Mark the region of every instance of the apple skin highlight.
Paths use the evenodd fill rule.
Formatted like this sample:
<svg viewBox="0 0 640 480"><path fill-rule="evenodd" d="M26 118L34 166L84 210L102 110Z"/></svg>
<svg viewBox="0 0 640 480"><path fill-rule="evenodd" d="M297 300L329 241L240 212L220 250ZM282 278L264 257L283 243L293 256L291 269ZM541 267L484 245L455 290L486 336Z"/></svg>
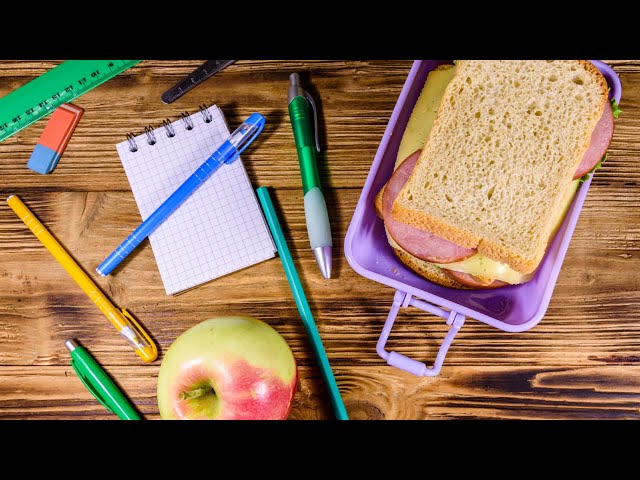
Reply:
<svg viewBox="0 0 640 480"><path fill-rule="evenodd" d="M286 419L290 412L297 383L297 367L295 359L286 341L270 325L250 317L216 317L203 322L184 332L171 346L164 357L158 379L158 403L162 419L251 419L255 420Z"/></svg>

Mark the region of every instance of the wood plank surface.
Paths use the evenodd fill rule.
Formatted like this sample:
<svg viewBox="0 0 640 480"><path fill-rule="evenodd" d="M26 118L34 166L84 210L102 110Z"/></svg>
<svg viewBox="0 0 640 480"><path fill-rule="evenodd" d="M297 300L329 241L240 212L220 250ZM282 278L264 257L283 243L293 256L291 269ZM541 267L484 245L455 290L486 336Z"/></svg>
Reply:
<svg viewBox="0 0 640 480"><path fill-rule="evenodd" d="M620 75L623 87L622 116L618 119L608 161L597 174L586 200L545 319L532 330L513 335L469 319L454 341L439 378L416 378L385 365L374 349L393 297L393 290L357 275L343 256L344 237L377 148L412 62L402 61L238 61L173 104L161 104L159 94L198 65L198 61L145 61L74 101L86 111L54 173L43 176L26 169L26 164L47 120L42 120L0 144L0 198L17 193L89 272L140 222L140 216L114 146L129 132L140 133L146 125L159 126L164 118L175 119L184 111L195 112L201 104L218 103L233 126L254 110L265 114L269 122L259 146L244 159L253 186L271 185L291 248L350 417L358 419L499 418L638 418L640 414L640 164L640 61L609 61ZM158 418L154 387L161 358L153 365L143 365L57 263L2 201L0 205L0 418L59 418L105 419L114 417L92 399L72 372L63 342L71 336L80 339L113 375L148 418ZM174 297L166 297L148 241L143 244L117 275L96 281L118 306L130 309L152 334L163 353L183 330L216 314L249 314L265 320L285 336L300 364L300 380L291 419L331 418L324 388L279 261L275 258ZM334 242L334 280L322 280L308 245L298 165L286 108L287 76L299 70L320 99L323 154L319 168L331 214ZM411 309L402 312L388 347L430 363L448 327L439 318ZM10 92L59 62L0 61L0 96Z"/></svg>

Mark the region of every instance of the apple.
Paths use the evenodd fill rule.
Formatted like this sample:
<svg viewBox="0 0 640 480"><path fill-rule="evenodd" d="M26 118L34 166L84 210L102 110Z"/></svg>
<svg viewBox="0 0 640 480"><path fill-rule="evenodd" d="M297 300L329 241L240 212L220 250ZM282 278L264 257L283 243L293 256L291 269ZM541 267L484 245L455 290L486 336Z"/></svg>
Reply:
<svg viewBox="0 0 640 480"><path fill-rule="evenodd" d="M286 419L290 411L297 383L297 364L290 348L282 336L268 324L254 318L245 316L220 316L204 321L181 334L170 347L162 362L158 376L157 397L160 414L163 419L251 419L255 420Z"/></svg>

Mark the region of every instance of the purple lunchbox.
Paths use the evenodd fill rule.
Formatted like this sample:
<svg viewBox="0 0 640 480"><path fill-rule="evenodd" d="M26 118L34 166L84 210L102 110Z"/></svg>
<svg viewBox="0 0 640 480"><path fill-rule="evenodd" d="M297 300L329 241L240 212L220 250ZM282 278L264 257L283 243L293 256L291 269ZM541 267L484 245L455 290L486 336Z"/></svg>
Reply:
<svg viewBox="0 0 640 480"><path fill-rule="evenodd" d="M437 285L419 276L397 259L386 238L383 221L376 216L374 209L374 197L391 176L400 142L414 106L425 83L428 73L439 65L450 61L423 60L414 62L384 134L349 227L345 240L345 256L354 270L363 276L396 289L392 305L377 345L377 352L390 365L419 376L436 376L440 371L447 352L456 334L468 316L507 332L523 332L536 326L546 313L565 255L591 182L591 178L580 186L562 225L542 261L534 278L525 284L490 290L459 290ZM385 350L386 343L400 308L413 306L443 318L450 327L432 367L401 354ZM591 61L605 77L610 87L610 98L621 100L621 82L611 67L599 61Z"/></svg>

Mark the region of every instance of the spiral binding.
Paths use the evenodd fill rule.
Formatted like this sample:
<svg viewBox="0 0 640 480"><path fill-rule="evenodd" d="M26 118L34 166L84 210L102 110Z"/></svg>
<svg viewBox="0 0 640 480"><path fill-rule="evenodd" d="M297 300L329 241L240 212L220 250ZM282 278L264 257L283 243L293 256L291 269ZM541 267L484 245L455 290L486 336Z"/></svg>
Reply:
<svg viewBox="0 0 640 480"><path fill-rule="evenodd" d="M146 128L145 126L144 133L146 134L147 138L147 143L150 145L155 145L156 141L154 130L151 126L147 126Z"/></svg>
<svg viewBox="0 0 640 480"><path fill-rule="evenodd" d="M201 113L205 123L210 123L212 120L212 116L208 109L208 107L204 104L200 106L200 113Z"/></svg>
<svg viewBox="0 0 640 480"><path fill-rule="evenodd" d="M159 141L156 137L156 129L154 129L152 125L150 125L146 127L145 126L143 134L146 135L146 143L151 146L155 145ZM164 119L160 128L164 128L167 137L172 138L177 135L176 130L170 119ZM179 115L185 130L190 131L195 128L193 120L188 112L185 112ZM203 104L200 106L199 111L202 117L202 121L209 124L213 119L212 115L207 106ZM133 133L127 133L126 138L129 144L129 150L134 153L138 151L139 147L136 141L136 135Z"/></svg>
<svg viewBox="0 0 640 480"><path fill-rule="evenodd" d="M192 120L189 113L185 112L181 114L181 117L185 125L185 129L190 131L194 128Z"/></svg>
<svg viewBox="0 0 640 480"><path fill-rule="evenodd" d="M173 127L172 122L168 119L167 119L163 121L163 127L165 128L166 132L168 138L171 138L175 136L175 130Z"/></svg>
<svg viewBox="0 0 640 480"><path fill-rule="evenodd" d="M135 138L134 134L130 133L129 132L126 136L127 140L129 143L129 150L134 153L138 151L138 147Z"/></svg>

